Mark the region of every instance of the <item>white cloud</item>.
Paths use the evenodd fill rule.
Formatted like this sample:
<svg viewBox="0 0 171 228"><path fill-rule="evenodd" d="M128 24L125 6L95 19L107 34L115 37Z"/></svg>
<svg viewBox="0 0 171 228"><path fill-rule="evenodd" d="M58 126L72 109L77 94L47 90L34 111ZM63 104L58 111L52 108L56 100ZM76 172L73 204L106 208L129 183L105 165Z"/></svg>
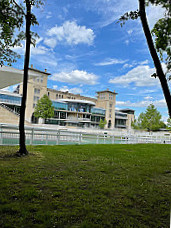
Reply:
<svg viewBox="0 0 171 228"><path fill-rule="evenodd" d="M130 68L134 66L131 64L126 64L128 63L124 64L123 68Z"/></svg>
<svg viewBox="0 0 171 228"><path fill-rule="evenodd" d="M147 96L143 98L146 100L152 100L154 98L150 96Z"/></svg>
<svg viewBox="0 0 171 228"><path fill-rule="evenodd" d="M161 108L166 107L166 101L164 99L151 101L152 100L145 99L147 100L143 100L139 102L122 101L116 101L116 105L119 106L134 107L132 108L137 107L146 107L150 105L152 102L154 105L154 106L159 108L159 107Z"/></svg>
<svg viewBox="0 0 171 228"><path fill-rule="evenodd" d="M129 45L130 41L129 40L125 40L125 44L128 45Z"/></svg>
<svg viewBox="0 0 171 228"><path fill-rule="evenodd" d="M48 36L53 37L53 39L56 39L56 44L59 42L64 42L70 45L76 45L82 43L90 45L92 45L95 37L93 30L84 26L81 26L77 25L75 21L69 22L71 21L67 21L61 26L56 26L51 28L47 33ZM46 45L47 45L51 44L47 41L49 39L46 39Z"/></svg>
<svg viewBox="0 0 171 228"><path fill-rule="evenodd" d="M53 85L52 89L53 88L55 90L57 90L58 86L57 85Z"/></svg>
<svg viewBox="0 0 171 228"><path fill-rule="evenodd" d="M57 40L54 38L45 38L44 43L45 44L50 47L53 48L57 45Z"/></svg>
<svg viewBox="0 0 171 228"><path fill-rule="evenodd" d="M78 94L84 93L83 92L83 90L81 88L75 87L69 89L67 86L64 86L62 87L58 90L65 92L67 91L71 93Z"/></svg>
<svg viewBox="0 0 171 228"><path fill-rule="evenodd" d="M36 47L31 46L31 54L34 55L41 55L48 54L46 53L50 50L45 47L41 45L40 45Z"/></svg>
<svg viewBox="0 0 171 228"><path fill-rule="evenodd" d="M74 70L70 72L64 72L53 74L49 79L56 81L65 82L65 83L74 84L80 84L95 85L97 82L98 76L92 73L88 73L85 71Z"/></svg>
<svg viewBox="0 0 171 228"><path fill-rule="evenodd" d="M109 58L107 59L102 62L94 64L94 65L99 66L113 65L116 64L122 64L126 62L128 60L123 60L112 58L114 59L111 58Z"/></svg>
<svg viewBox="0 0 171 228"><path fill-rule="evenodd" d="M157 78L151 77L152 74L156 72L155 69L156 68L151 68L147 65L141 65L134 68L124 75L117 77L114 78L109 80L109 83L117 84L121 84L126 86L130 84L130 83L134 83L137 86L155 86L159 84L159 80Z"/></svg>

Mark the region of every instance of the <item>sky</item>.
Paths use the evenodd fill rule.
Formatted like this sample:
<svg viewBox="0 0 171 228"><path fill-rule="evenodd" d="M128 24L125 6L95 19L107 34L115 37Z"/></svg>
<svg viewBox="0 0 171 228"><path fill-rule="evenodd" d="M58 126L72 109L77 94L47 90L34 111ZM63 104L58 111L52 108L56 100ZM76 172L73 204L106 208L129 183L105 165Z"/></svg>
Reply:
<svg viewBox="0 0 171 228"><path fill-rule="evenodd" d="M48 82L48 88L66 91L92 97L96 97L96 91L108 89L117 93L116 102L116 108L120 109L125 108L130 108L135 110L136 117L147 108L149 104L153 103L161 113L164 121L168 119L168 114L163 94L158 80L149 76L156 72L149 52L141 25L140 20L128 21L122 28L117 21L126 11L135 11L138 7L138 0L75 0L46 0L44 5L37 9L33 9L39 23L39 26L32 27L32 31L38 32L38 37L36 47L31 47L31 56L30 63L35 68L41 70L47 69L50 74ZM147 10L148 19L151 29L156 21L163 16L164 10L160 7L149 6ZM23 69L24 48L24 42L22 47L15 47L14 50L22 56L13 66L19 69ZM164 71L167 67L162 63Z"/></svg>

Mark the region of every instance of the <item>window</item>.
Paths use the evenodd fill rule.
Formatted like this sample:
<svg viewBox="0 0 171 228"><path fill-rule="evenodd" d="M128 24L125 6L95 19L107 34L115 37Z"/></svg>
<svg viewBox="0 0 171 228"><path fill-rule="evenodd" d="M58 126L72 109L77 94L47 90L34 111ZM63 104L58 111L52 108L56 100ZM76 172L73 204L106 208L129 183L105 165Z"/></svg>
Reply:
<svg viewBox="0 0 171 228"><path fill-rule="evenodd" d="M109 110L110 114L112 111L110 108Z"/></svg>
<svg viewBox="0 0 171 228"><path fill-rule="evenodd" d="M43 83L43 76L41 76L40 81L41 79L41 83Z"/></svg>
<svg viewBox="0 0 171 228"><path fill-rule="evenodd" d="M50 94L48 91L48 98Z"/></svg>
<svg viewBox="0 0 171 228"><path fill-rule="evenodd" d="M40 94L40 89L34 88L34 94Z"/></svg>
<svg viewBox="0 0 171 228"><path fill-rule="evenodd" d="M110 108L112 108L112 104L110 104Z"/></svg>
<svg viewBox="0 0 171 228"><path fill-rule="evenodd" d="M111 114L109 114L109 118L111 118Z"/></svg>
<svg viewBox="0 0 171 228"><path fill-rule="evenodd" d="M60 96L63 98L63 95Z"/></svg>
<svg viewBox="0 0 171 228"><path fill-rule="evenodd" d="M56 94L56 99L58 99L58 94Z"/></svg>
<svg viewBox="0 0 171 228"><path fill-rule="evenodd" d="M109 94L109 99L112 100L113 100L113 95L111 94Z"/></svg>
<svg viewBox="0 0 171 228"><path fill-rule="evenodd" d="M34 101L36 104L39 99L39 97L38 96L34 96Z"/></svg>

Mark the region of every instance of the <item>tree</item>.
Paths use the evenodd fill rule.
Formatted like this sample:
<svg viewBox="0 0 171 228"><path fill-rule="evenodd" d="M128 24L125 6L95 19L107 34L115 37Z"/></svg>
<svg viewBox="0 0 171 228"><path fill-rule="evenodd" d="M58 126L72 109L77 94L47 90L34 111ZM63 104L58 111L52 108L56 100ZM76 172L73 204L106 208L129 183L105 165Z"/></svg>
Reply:
<svg viewBox="0 0 171 228"><path fill-rule="evenodd" d="M35 108L34 116L38 118L40 118L45 119L54 117L54 107L52 106L52 102L47 95L45 95L39 100L38 101L38 102Z"/></svg>
<svg viewBox="0 0 171 228"><path fill-rule="evenodd" d="M168 118L167 121L167 129L171 130L171 118Z"/></svg>
<svg viewBox="0 0 171 228"><path fill-rule="evenodd" d="M0 26L3 28L1 32L1 36L3 39L1 43L1 48L6 51L1 53L1 66L3 63L3 61L7 61L9 63L15 61L16 53L12 52L10 47L14 47L17 44L19 44L19 41L25 38L26 42L25 49L24 70L23 83L23 93L22 97L20 115L19 128L20 136L19 143L20 147L17 153L19 156L28 154L25 143L25 131L24 127L25 115L27 92L28 70L30 57L30 44L35 42L32 38L34 34L30 31L31 25L39 24L38 23L35 16L32 12L32 5L37 7L42 4L42 0L23 0L23 5L22 4L19 5L15 0L4 0L0 2L0 9L2 9L0 20ZM21 28L24 21L24 17L26 22L25 33L21 31L15 39L15 30ZM1 16L4 14L6 16ZM25 8L23 6L24 4Z"/></svg>
<svg viewBox="0 0 171 228"><path fill-rule="evenodd" d="M22 26L23 22L23 17L24 17L23 13L23 9L17 4L12 4L11 1L7 0L1 0L0 3L0 25L1 29L0 34L0 64L1 66L6 62L10 65L20 56L11 49L15 46L20 45L20 34L16 34L15 40L14 37L14 32L16 32L20 30Z"/></svg>
<svg viewBox="0 0 171 228"><path fill-rule="evenodd" d="M168 54L166 60L168 71L171 67L171 62L170 64L171 59L170 42L170 33L169 33L171 29L170 26L171 20L170 15L171 17L171 7L170 0L148 0L146 3L145 0L139 0L139 10L124 14L120 19L121 23L121 25L125 23L126 20L131 19L136 19L140 17L142 25L147 42L149 49L156 71L152 76L157 77L159 78L160 82L167 105L170 118L171 116L171 96L166 76L163 71L160 60L157 54L157 51L159 51L161 55L164 51ZM165 18L162 19L157 22L152 31L153 34L155 34L156 48L157 49L155 49L151 33L148 24L145 9L149 2L156 5L161 5L166 9Z"/></svg>
<svg viewBox="0 0 171 228"><path fill-rule="evenodd" d="M144 114L142 111L139 116L137 121L134 122L132 126L133 126L134 129L142 129L150 131L155 131L161 129L159 128L164 128L166 126L163 121L161 121L162 116L161 115L159 111L157 111L157 110L153 104L150 104L147 108Z"/></svg>
<svg viewBox="0 0 171 228"><path fill-rule="evenodd" d="M101 118L100 121L99 125L100 129L104 129L104 128L107 123L106 119L102 120Z"/></svg>

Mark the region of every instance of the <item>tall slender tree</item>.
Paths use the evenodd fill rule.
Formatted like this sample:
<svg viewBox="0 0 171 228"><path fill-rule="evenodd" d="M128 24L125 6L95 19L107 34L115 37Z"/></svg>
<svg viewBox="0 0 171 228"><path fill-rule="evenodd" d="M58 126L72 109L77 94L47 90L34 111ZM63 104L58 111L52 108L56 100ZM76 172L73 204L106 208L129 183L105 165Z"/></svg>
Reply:
<svg viewBox="0 0 171 228"><path fill-rule="evenodd" d="M26 42L25 43L25 52L24 65L23 86L23 91L21 107L19 125L20 139L19 143L20 147L16 155L27 155L28 153L25 142L25 130L24 126L25 118L25 113L27 94L27 90L28 72L30 56L30 49L31 43L34 43L33 34L30 29L31 29L31 25L39 24L38 23L35 16L32 12L32 7L34 6L38 7L42 4L42 0L23 0L22 4L19 5L15 0L4 0L0 2L0 10L2 10L2 14L0 17L0 26L3 28L1 32L1 36L3 39L1 45L1 49L5 48L5 54L0 55L1 59L1 65L6 61L10 64L15 61L15 57L17 56L15 52L11 51L11 47L14 47L15 45L19 45L21 40L25 38ZM20 30L23 25L24 19L26 23L25 32L20 32L14 40L15 34L15 30L16 28ZM5 16L2 16L4 12Z"/></svg>
<svg viewBox="0 0 171 228"><path fill-rule="evenodd" d="M168 109L169 116L171 117L171 95L168 84L167 80L166 75L163 71L160 60L157 54L157 51L159 51L161 56L163 51L166 51L167 55L166 62L168 70L170 70L171 66L171 54L170 47L171 43L170 39L171 25L171 4L170 0L147 0L149 1L142 0L138 0L139 2L139 9L135 11L124 14L120 19L121 25L125 23L126 20L131 19L136 20L139 16L140 18L143 29L146 39L148 46L154 65L156 69L156 73L153 74L154 77L158 77L161 85L166 102ZM146 6L150 3L157 5L160 5L166 9L165 18L164 18L156 23L152 32L155 36L156 40L156 50L154 44L147 20L146 11Z"/></svg>

